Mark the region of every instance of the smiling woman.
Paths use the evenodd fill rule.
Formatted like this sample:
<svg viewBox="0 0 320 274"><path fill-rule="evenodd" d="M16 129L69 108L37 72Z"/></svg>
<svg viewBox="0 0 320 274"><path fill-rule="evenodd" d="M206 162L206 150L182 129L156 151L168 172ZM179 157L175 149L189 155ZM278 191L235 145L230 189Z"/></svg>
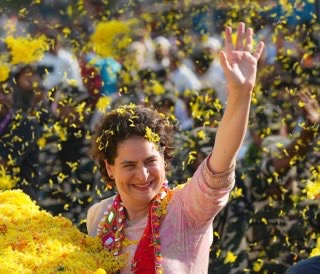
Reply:
<svg viewBox="0 0 320 274"><path fill-rule="evenodd" d="M153 110L139 106L123 106L106 115L96 133L92 150L92 155L97 161L106 180L115 186L118 192L116 196L102 201L89 209L87 223L89 235L100 237L105 248L112 251L116 257L123 252L129 253L129 263L122 273L160 273L161 269L176 273L188 269L188 273L193 273L192 269L201 273L207 269L207 260L202 261L201 254L206 253L208 258L211 236L210 229L212 219L227 201L229 192L233 186L234 176L232 167L222 174L213 174L208 167L208 158L191 181L183 188L171 190L167 186L165 170L166 163L170 158L170 153L173 134L173 127L168 120ZM122 243L127 238L131 244L124 248ZM198 265L190 265L194 261L198 261ZM201 245L195 245L200 239Z"/></svg>
<svg viewBox="0 0 320 274"><path fill-rule="evenodd" d="M136 136L124 141L118 146L118 153L113 166L106 161L105 161L108 174L114 178L118 190L121 194L122 199L126 205L128 215L129 219L137 219L147 211L148 205L160 190L162 185L165 180L164 159L159 150L153 142L146 142L145 138ZM135 208L137 209L131 212L130 208Z"/></svg>
<svg viewBox="0 0 320 274"><path fill-rule="evenodd" d="M167 118L152 109L132 105L120 107L104 115L93 136L92 155L96 161L105 180L116 187L118 194L94 205L89 209L87 217L87 227L89 235L100 237L103 246L117 256L124 253L128 253L128 262L120 273L207 273L208 269L210 247L213 241L212 224L213 219L226 204L231 190L234 185L235 160L246 131L251 97L256 75L257 62L263 49L263 43L259 44L256 50L252 51L252 29L245 30L244 23L239 23L236 44L232 44L230 27L226 27L226 52L221 53L220 60L228 82L228 104L216 134L215 142L212 152L200 165L193 176L186 184L172 190L168 186L166 179L166 167L171 157L174 128Z"/></svg>

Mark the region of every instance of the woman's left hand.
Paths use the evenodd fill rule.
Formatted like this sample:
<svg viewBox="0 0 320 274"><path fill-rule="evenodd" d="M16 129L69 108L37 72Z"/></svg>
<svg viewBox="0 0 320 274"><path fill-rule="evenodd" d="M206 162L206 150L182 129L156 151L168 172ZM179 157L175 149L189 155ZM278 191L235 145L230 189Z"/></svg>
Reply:
<svg viewBox="0 0 320 274"><path fill-rule="evenodd" d="M256 50L253 53L253 30L249 28L245 30L245 23L239 23L235 45L233 45L232 38L232 27L227 27L225 31L225 51L220 51L220 62L223 68L227 82L228 90L228 96L234 93L251 94L255 83L257 68L257 63L262 53L265 44L261 41L257 46Z"/></svg>

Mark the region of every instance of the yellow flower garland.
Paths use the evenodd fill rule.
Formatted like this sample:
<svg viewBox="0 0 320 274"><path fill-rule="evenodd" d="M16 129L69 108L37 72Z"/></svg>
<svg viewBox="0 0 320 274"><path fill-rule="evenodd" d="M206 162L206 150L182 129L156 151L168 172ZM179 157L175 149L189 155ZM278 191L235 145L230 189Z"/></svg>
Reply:
<svg viewBox="0 0 320 274"><path fill-rule="evenodd" d="M85 235L76 228L68 219L61 217L54 217L45 211L41 210L30 198L20 190L9 190L5 191L0 191L0 273L78 273L107 273L116 272L126 264L127 254L116 258L107 251L103 249L99 239Z"/></svg>

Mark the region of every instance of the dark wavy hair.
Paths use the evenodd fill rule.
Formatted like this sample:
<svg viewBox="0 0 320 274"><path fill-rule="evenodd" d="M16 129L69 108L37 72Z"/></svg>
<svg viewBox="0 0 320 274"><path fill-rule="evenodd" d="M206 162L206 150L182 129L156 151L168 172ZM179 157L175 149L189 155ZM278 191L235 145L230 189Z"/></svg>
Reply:
<svg viewBox="0 0 320 274"><path fill-rule="evenodd" d="M108 112L102 117L100 122L96 127L92 139L90 154L97 164L103 179L107 182L114 184L112 179L108 175L105 165L105 160L112 165L117 157L118 144L134 136L140 136L154 142L159 146L159 150L163 155L166 163L172 159L173 145L172 147L175 128L167 118L152 109L141 106L129 105L124 105L118 107L110 112Z"/></svg>

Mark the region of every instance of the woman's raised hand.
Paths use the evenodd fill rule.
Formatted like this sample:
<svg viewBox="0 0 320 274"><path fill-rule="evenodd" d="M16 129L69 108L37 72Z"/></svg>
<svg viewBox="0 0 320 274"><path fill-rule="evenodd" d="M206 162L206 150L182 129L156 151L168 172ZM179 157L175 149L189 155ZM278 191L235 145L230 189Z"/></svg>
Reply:
<svg viewBox="0 0 320 274"><path fill-rule="evenodd" d="M250 27L245 30L245 23L239 23L237 31L235 46L232 41L232 27L226 27L225 34L225 50L220 52L220 62L223 68L226 79L228 88L228 96L235 95L234 93L240 95L251 94L255 83L257 68L257 63L262 53L264 46L264 44L261 40L253 52L253 31Z"/></svg>

